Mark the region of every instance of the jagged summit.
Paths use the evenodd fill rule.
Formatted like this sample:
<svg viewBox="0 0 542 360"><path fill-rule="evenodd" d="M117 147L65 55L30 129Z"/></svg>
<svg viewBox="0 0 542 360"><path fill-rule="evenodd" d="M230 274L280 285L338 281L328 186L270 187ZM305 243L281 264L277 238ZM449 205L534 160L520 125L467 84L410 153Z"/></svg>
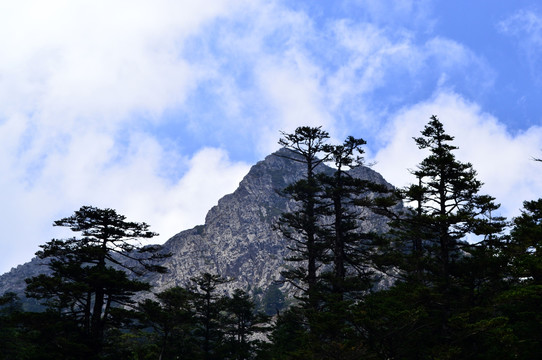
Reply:
<svg viewBox="0 0 542 360"><path fill-rule="evenodd" d="M177 234L164 244L165 249L174 255L163 264L170 270L166 275L153 275L152 282L159 289L183 283L200 272L206 271L235 279L229 286L245 288L265 288L278 279L288 253L286 240L272 229L281 213L290 210L295 204L278 193L285 187L304 176L306 167L301 163L288 159L292 154L288 149L281 149L254 165L243 179L235 192L225 196L207 214L205 224ZM351 171L354 176L383 184L389 185L380 174L366 167L359 167ZM373 216L366 224L366 230L382 230L385 222ZM324 171L327 167L323 165L319 171Z"/></svg>
<svg viewBox="0 0 542 360"><path fill-rule="evenodd" d="M171 238L162 247L173 255L162 263L169 271L165 274L153 274L148 277L156 292L175 285L184 285L193 277L205 271L235 279L227 286L246 288L267 288L274 280L278 280L288 252L286 240L273 231L273 226L281 213L291 209L295 205L279 193L285 186L303 177L305 169L304 165L284 157L293 155L286 149L280 149L253 166L234 192L225 196L219 200L217 205L210 209L203 224L181 232ZM47 267L39 264L38 258L16 268L0 277L0 294L8 291L23 292L25 286L24 279L46 271ZM353 176L389 185L380 174L366 167L359 167L351 171ZM363 223L367 230L382 230L386 223L380 218L373 216ZM321 171L328 168L322 165Z"/></svg>

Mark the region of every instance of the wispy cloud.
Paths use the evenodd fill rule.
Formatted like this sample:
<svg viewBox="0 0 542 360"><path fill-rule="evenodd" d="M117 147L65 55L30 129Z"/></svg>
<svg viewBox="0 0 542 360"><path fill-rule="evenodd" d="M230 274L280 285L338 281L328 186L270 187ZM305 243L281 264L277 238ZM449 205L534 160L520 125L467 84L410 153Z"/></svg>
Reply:
<svg viewBox="0 0 542 360"><path fill-rule="evenodd" d="M434 2L430 0L405 0L401 1L387 0L350 0L351 3L356 4L366 15L366 19L374 23L385 26L416 28L424 32L429 32L434 27L435 21L431 14L433 14Z"/></svg>
<svg viewBox="0 0 542 360"><path fill-rule="evenodd" d="M536 79L539 84L542 84L542 73L539 69L542 61L542 14L532 10L522 9L497 24L497 28L504 34L511 36L516 40L522 54L528 62L532 74Z"/></svg>
<svg viewBox="0 0 542 360"><path fill-rule="evenodd" d="M16 171L15 176L3 177L0 185L4 190L1 195L2 203L7 205L0 212L5 222L13 225L4 230L4 239L10 239L3 248L6 263L27 261L43 242L58 235L58 231L50 226L54 220L66 216L83 204L114 208L134 221L145 221L162 236L154 241L162 242L180 231L202 223L206 213L222 195L234 190L248 170L248 164L230 161L225 150L203 149L190 158L165 150L156 138L143 133L133 133L124 149L119 148L111 134L88 132L66 143L63 152L52 153L40 159L38 172L30 173L28 168L21 169L17 164L11 164L6 168ZM182 170L182 177L174 179L162 176L168 164ZM23 227L23 221L29 222Z"/></svg>

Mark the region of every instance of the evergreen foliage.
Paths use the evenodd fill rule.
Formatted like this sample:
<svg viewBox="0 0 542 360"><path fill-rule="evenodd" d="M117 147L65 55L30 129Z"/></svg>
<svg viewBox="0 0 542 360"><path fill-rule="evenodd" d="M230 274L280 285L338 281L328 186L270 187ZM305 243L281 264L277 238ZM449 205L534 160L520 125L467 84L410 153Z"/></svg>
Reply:
<svg viewBox="0 0 542 360"><path fill-rule="evenodd" d="M151 238L157 234L149 231L146 223L127 222L125 216L117 214L115 210L84 206L69 217L54 222L54 226L69 227L73 232L81 233L82 237L60 240L54 239L42 246L42 250L37 253L38 257L49 260L50 275L41 275L26 280L28 285L26 291L27 296L44 300L49 312L58 314L59 319L76 326L82 341L88 348L88 355L100 353L104 344L104 337L110 327L129 320L131 314L125 307L135 304L131 297L137 292L150 290L150 284L129 277L128 271L140 276L144 271L165 271L162 267L155 265L155 261L164 258L167 254L161 254L156 246L138 247L138 238Z"/></svg>
<svg viewBox="0 0 542 360"><path fill-rule="evenodd" d="M158 358L163 359L175 358L177 356L181 356L185 358L193 357L196 352L196 340L193 330L196 324L194 304L195 294L184 288L180 287L172 287L156 295L157 301L150 299L146 299L139 304L139 310L142 316L142 324L152 327L153 331L147 334L153 344L155 344L159 354Z"/></svg>
<svg viewBox="0 0 542 360"><path fill-rule="evenodd" d="M352 177L348 171L362 164L364 140L348 137L341 145L331 145L324 141L329 137L319 128L300 127L292 134L284 134L289 141L281 140L281 145L289 145L293 153L307 165L306 177L287 187L283 192L297 202L299 210L284 214L279 220L278 229L293 243L296 256L285 260L303 264L292 271L282 274L298 288L300 302L297 308L303 319L304 330L299 334L306 347L299 356L305 358L354 358L364 352L354 341L359 335L359 330L346 320L351 317L352 306L372 285L373 275L370 257L374 250L373 235L361 231L364 210L369 211L377 202L367 194L386 194L390 191L384 186ZM334 168L332 172L317 171L310 164L331 162ZM304 271L304 263L310 269L312 264L316 272ZM300 150L300 141L304 149L318 149L311 152ZM307 287L299 286L306 279ZM299 251L301 245L307 251ZM314 160L316 155L320 156L320 160ZM289 327L285 322L279 326ZM308 251L312 246L314 253ZM326 137L317 137L324 133ZM314 157L307 158L307 153ZM277 328L279 334L283 329Z"/></svg>
<svg viewBox="0 0 542 360"><path fill-rule="evenodd" d="M279 144L292 152L287 158L293 161L302 163L305 167L305 177L283 189L283 193L299 203L298 210L282 214L276 228L292 243L289 247L295 254L286 260L295 265L282 274L287 281L300 290L308 304L313 310L317 308L317 274L321 265L324 242L322 238L322 230L318 223L319 218L322 214L323 208L319 200L320 189L316 177L317 167L326 160L325 156L321 158L317 157L324 151L329 134L320 127L298 127L293 134L282 133L284 137L279 140Z"/></svg>

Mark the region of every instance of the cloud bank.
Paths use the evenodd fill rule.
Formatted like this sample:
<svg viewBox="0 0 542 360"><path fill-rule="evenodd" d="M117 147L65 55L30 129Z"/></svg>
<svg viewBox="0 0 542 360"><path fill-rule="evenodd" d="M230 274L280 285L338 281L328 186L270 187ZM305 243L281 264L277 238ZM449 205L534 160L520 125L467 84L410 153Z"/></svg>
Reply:
<svg viewBox="0 0 542 360"><path fill-rule="evenodd" d="M415 182L415 178L409 174L409 170L415 170L417 165L429 154L417 148L412 137L418 137L432 114L436 115L443 124L447 133L455 137L454 144L459 147L456 157L461 162L471 162L480 179L484 184L482 192L495 197L497 202L502 204L500 211L503 216L510 218L518 215L523 201L537 199L542 192L541 164L532 160L535 155L539 153L542 146L542 127L532 127L525 131L513 133L493 116L483 110L477 105L452 92L438 92L428 100L403 109L395 114L384 133L389 142L375 156L375 170L381 172L385 178L397 187L402 187Z"/></svg>

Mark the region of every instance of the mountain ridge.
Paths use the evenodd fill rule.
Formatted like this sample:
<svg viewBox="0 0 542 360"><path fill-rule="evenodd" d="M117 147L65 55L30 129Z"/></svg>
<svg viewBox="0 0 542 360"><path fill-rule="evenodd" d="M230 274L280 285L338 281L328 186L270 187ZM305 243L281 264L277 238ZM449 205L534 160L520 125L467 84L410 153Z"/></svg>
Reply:
<svg viewBox="0 0 542 360"><path fill-rule="evenodd" d="M150 282L155 293L172 286L188 284L191 278L203 272L215 273L233 280L225 285L225 291L235 288L252 289L257 288L264 289L279 279L288 254L287 241L272 229L281 213L294 209L296 203L280 194L281 189L303 177L306 168L302 163L288 159L293 155L288 149L281 149L252 166L233 193L225 195L207 213L204 224L180 232L169 239L162 246L164 251L169 252L173 255L160 263L169 270L164 274L147 274L144 279ZM25 287L24 279L47 271L44 260L34 258L29 262L19 266L0 276L0 294L10 290L22 295ZM360 166L349 171L352 176L392 187L380 174L365 166ZM386 221L380 216L367 213L367 219L363 221L363 231L385 231ZM318 171L330 171L329 167L321 164Z"/></svg>

